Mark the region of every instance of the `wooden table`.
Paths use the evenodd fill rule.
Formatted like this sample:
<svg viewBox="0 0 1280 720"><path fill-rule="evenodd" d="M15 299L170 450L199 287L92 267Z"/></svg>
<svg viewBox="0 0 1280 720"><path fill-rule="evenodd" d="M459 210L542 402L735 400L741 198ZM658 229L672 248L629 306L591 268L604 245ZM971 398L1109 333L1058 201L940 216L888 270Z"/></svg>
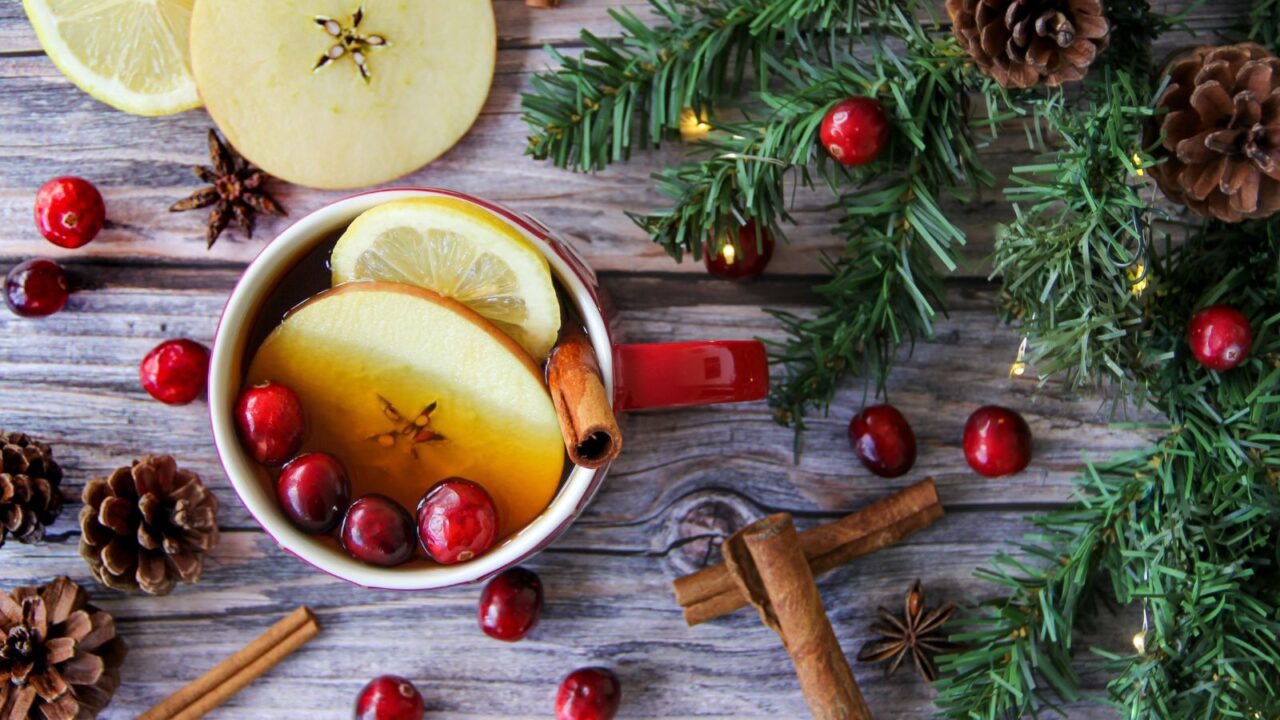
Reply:
<svg viewBox="0 0 1280 720"><path fill-rule="evenodd" d="M204 402L173 409L150 399L138 384L137 362L159 340L183 336L210 343L221 308L245 265L287 221L263 220L252 242L231 233L206 252L201 213L170 214L166 208L197 185L188 166L206 161L204 111L151 120L115 112L76 90L42 53L17 1L6 0L0 14L0 268L38 254L62 260L86 285L56 317L27 321L0 310L0 426L50 442L66 471L68 507L41 547L9 542L0 552L0 587L42 582L62 573L88 585L101 606L113 613L130 649L122 686L105 716L131 717L186 683L302 602L316 610L325 629L318 638L213 715L226 718L345 718L362 683L378 673L403 673L423 689L432 717L502 718L550 717L557 681L574 667L596 663L615 667L624 686L623 717L806 718L789 659L776 639L748 610L695 629L686 628L669 589L671 579L713 559L722 535L765 512L791 511L802 527L837 517L928 474L937 480L949 517L909 541L821 578L823 596L845 651L852 656L866 639L877 604L897 609L911 580L920 577L933 600L992 597L993 588L971 578L972 570L1026 529L1022 516L1063 502L1084 452L1102 456L1141 444L1138 433L1110 428L1107 404L1006 375L1020 338L993 314L996 285L985 280L992 225L1010 214L1000 195L950 211L970 233L969 264L950 281L951 316L891 377L890 398L912 420L920 442L920 459L910 477L885 481L862 470L848 447L845 425L865 400L860 383L841 391L828 418L811 418L802 459L793 462L791 431L774 425L764 403L633 415L623 420L628 446L593 505L560 541L529 563L544 579L548 604L534 636L513 646L489 640L476 629L476 588L432 593L377 592L349 586L291 559L260 531L231 491L215 456ZM712 280L695 264L676 265L644 237L621 212L659 207L647 175L678 157L678 146L593 176L563 172L522 158L526 133L518 107L531 73L545 67L544 43L575 52L578 27L615 34L607 9L621 3L644 13L641 1L567 0L559 10L531 10L518 0L495 0L501 44L492 95L470 136L436 163L398 183L452 188L490 198L534 214L566 234L600 272L621 309L621 329L633 341L781 336L763 307L810 308L822 253L836 249L820 197L802 197L792 246L780 248L764 281L743 287ZM173 454L218 492L224 533L201 582L162 598L127 596L97 587L78 554L75 517L81 485L146 452ZM44 180L61 174L81 174L97 183L108 201L110 224L92 246L64 252L41 240L30 219L34 192ZM967 469L958 440L966 414L988 402L1021 409L1036 435L1036 461L1014 478L983 479ZM875 666L854 667L877 718L929 718L933 691L906 670L886 680ZM1203 43L1244 18L1245 0L1227 0L1191 19ZM278 184L273 190L295 219L343 195ZM1126 614L1104 623L1082 643L1123 650L1138 621ZM997 176L1027 158L1016 131L987 152ZM1085 680L1096 691L1106 682L1097 662L1085 661ZM1096 706L1078 706L1071 718L1114 717ZM1168 48L1190 42L1183 36L1166 38Z"/></svg>

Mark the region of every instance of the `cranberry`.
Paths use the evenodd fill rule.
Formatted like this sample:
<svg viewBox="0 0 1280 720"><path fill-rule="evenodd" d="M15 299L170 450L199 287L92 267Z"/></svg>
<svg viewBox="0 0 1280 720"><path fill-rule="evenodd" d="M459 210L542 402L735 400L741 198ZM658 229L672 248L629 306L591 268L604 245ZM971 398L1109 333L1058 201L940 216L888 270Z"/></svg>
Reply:
<svg viewBox="0 0 1280 720"><path fill-rule="evenodd" d="M373 565L386 566L400 565L412 558L414 551L413 538L414 534L412 518L406 510L388 497L377 494L369 494L355 500L347 510L341 529L341 542L346 551L354 558Z"/></svg>
<svg viewBox="0 0 1280 720"><path fill-rule="evenodd" d="M606 668L590 667L576 670L568 675L561 683L556 700L556 720L612 720L620 704L621 692L619 681L614 673Z"/></svg>
<svg viewBox="0 0 1280 720"><path fill-rule="evenodd" d="M296 527L308 533L327 533L336 527L350 501L351 485L345 469L337 459L325 453L317 452L299 456L284 466L276 484L277 498L285 513Z"/></svg>
<svg viewBox="0 0 1280 720"><path fill-rule="evenodd" d="M497 539L498 523L497 511L493 499L483 487L469 480L455 477L441 481L427 491L420 502L417 511L419 539L425 552L437 562L448 565L468 561L488 550Z"/></svg>
<svg viewBox="0 0 1280 720"><path fill-rule="evenodd" d="M155 399L170 405L185 405L196 399L203 391L207 382L210 355L208 348L201 344L187 339L163 341L149 352L140 363L139 373L142 386Z"/></svg>
<svg viewBox="0 0 1280 720"><path fill-rule="evenodd" d="M358 697L355 712L355 720L421 720L425 714L425 708L422 696L412 683L403 677L392 675L383 675L373 679L363 688Z"/></svg>
<svg viewBox="0 0 1280 720"><path fill-rule="evenodd" d="M46 259L31 259L14 266L7 274L5 280L5 301L14 314L25 317L38 317L47 316L57 312L65 306L70 294L70 286L63 268L56 262Z"/></svg>
<svg viewBox="0 0 1280 720"><path fill-rule="evenodd" d="M504 571L488 582L481 593L479 604L479 621L481 629L491 638L511 642L523 639L537 624L543 603L543 588L537 573L521 567L515 567Z"/></svg>
<svg viewBox="0 0 1280 720"><path fill-rule="evenodd" d="M850 441L857 455L865 467L877 475L888 478L898 477L908 472L913 466L917 456L916 440L912 428L901 412L891 405L884 404L867 407L851 420L848 431Z"/></svg>
<svg viewBox="0 0 1280 720"><path fill-rule="evenodd" d="M52 179L44 184L37 193L35 207L35 223L40 233L50 242L60 247L72 249L81 247L92 241L102 228L105 220L105 206L101 194L93 184L81 178L66 176Z"/></svg>
<svg viewBox="0 0 1280 720"><path fill-rule="evenodd" d="M739 228L736 247L726 239L709 243L704 259L707 270L712 276L737 282L743 282L755 279L763 273L771 259L774 248L774 241L771 234L767 228L763 229L757 238L755 221L749 221Z"/></svg>
<svg viewBox="0 0 1280 720"><path fill-rule="evenodd" d="M1197 312L1192 318L1188 331L1188 341L1195 357L1203 366L1220 371L1227 371L1237 366L1247 358L1252 348L1253 334L1248 320L1245 315L1234 307L1223 305L1214 305Z"/></svg>
<svg viewBox="0 0 1280 720"><path fill-rule="evenodd" d="M881 153L888 141L890 132L890 122L882 104L877 100L866 97L854 97L839 102L828 111L820 125L820 140L832 158L846 166L858 166L871 162Z"/></svg>
<svg viewBox="0 0 1280 720"><path fill-rule="evenodd" d="M268 382L247 389L241 394L236 407L236 416L241 439L253 457L259 462L272 465L280 464L295 455L301 446L305 430L305 423L300 400L292 390L278 383Z"/></svg>
<svg viewBox="0 0 1280 720"><path fill-rule="evenodd" d="M965 455L970 466L982 476L995 477L1020 472L1028 466L1032 453L1032 435L1029 427L1020 414L1012 409L991 405L982 407L973 412L967 421L964 430L963 442Z"/></svg>

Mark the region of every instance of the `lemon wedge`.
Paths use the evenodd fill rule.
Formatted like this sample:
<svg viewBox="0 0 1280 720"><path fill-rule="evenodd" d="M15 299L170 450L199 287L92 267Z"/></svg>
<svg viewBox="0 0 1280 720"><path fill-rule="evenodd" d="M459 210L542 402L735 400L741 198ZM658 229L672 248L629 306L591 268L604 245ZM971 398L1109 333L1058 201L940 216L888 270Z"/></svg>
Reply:
<svg viewBox="0 0 1280 720"><path fill-rule="evenodd" d="M370 209L354 220L333 249L330 260L333 285L356 281L394 282L427 289L459 302L484 317L517 342L539 364L545 360L557 339L560 325L560 309L548 263L530 241L505 222L483 208L455 198L435 197L394 201Z"/></svg>
<svg viewBox="0 0 1280 720"><path fill-rule="evenodd" d="M170 114L200 106L200 102L188 60L188 36L194 0L24 0L23 5L44 50L61 72L86 93L111 106L133 114L150 116Z"/></svg>

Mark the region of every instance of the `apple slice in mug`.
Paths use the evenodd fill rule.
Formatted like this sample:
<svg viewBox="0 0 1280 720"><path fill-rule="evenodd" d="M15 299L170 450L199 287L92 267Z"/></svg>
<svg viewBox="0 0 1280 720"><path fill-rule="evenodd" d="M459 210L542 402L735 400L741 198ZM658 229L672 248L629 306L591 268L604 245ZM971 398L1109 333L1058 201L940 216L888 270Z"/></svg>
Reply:
<svg viewBox="0 0 1280 720"><path fill-rule="evenodd" d="M563 474L564 450L558 419L539 369L516 343L477 314L458 303L427 290L397 284L353 282L319 294L291 312L259 347L246 378L247 387L270 379L296 391L308 416L309 435L302 451L322 451L339 458L351 476L353 497L369 493L387 494L406 508L413 508L426 490L443 478L458 476L473 480L492 494L498 509L501 538L521 529L546 508L557 490Z"/></svg>

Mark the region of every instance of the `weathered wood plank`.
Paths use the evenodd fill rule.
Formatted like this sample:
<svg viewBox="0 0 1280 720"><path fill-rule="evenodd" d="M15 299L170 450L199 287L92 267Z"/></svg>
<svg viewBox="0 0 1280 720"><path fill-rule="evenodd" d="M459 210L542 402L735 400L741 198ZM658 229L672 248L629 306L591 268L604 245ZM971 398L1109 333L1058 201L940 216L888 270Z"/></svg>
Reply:
<svg viewBox="0 0 1280 720"><path fill-rule="evenodd" d="M190 262L248 262L289 220L264 218L255 241L242 242L231 232L211 253L204 249L201 213L168 214L163 209L196 187L187 166L205 161L203 134L210 120L199 110L165 118L138 118L111 111L71 86L44 56L38 54L0 57L0 185L0 220L13 230L0 238L0 259L16 259L38 254L64 255L41 239L28 219L36 187L51 176L70 173L87 175L106 193L112 224L93 245L77 251L81 256L149 259ZM446 187L478 194L545 218L577 243L597 269L700 273L696 263L675 264L625 217L623 210L643 212L665 205L651 189L649 175L679 160L683 150L679 144L639 156L598 175L575 175L522 157L527 129L519 117L520 92L528 88L529 74L547 65L543 52L530 44L508 43L499 56L499 71L484 114L465 140L434 164L392 184ZM803 191L797 194L796 229L788 234L794 244L780 250L770 267L773 274L819 274L822 257L840 249L830 230L834 215L826 210L830 197ZM960 276L985 276L994 226L1012 215L993 189L978 203L947 202L946 212L970 238ZM504 23L529 37L554 40L560 23L607 23L607 1L591 0L552 11L527 11L522 3L506 0L497 4ZM1018 131L1009 132L983 154L995 176L1002 179L1013 165L1031 158ZM295 218L346 194L281 185L277 194ZM1189 20L1190 27L1206 36L1236 25L1242 0L1232 0L1231 8L1200 9ZM0 19L0 35L26 23L20 12ZM1172 33L1156 53L1189 43L1188 35Z"/></svg>
<svg viewBox="0 0 1280 720"><path fill-rule="evenodd" d="M210 717L223 718L347 718L354 695L367 678L385 671L405 674L422 688L431 711L444 718L548 717L559 677L584 663L615 667L624 684L624 717L766 718L807 716L789 661L776 638L748 610L695 629L686 629L668 589L673 574L661 556L597 554L556 548L529 563L542 577L548 598L541 625L528 640L511 645L486 639L475 626L475 588L430 593L399 593L358 589L318 573L281 553L259 532L227 533L198 585L180 587L168 598L129 597L92 586L96 602L113 614L130 647L123 684L107 718L132 717L243 644L294 605L307 604L317 611L324 629L318 638ZM1011 514L983 513L980 522L957 514L914 541L876 554L824 577L819 584L845 652L853 655L867 639L876 604L896 607L911 580L922 577L934 602L990 591L973 585L967 574L1001 539L1022 532L1021 522ZM861 685L878 718L928 718L931 692L906 671L887 681L874 666L854 665ZM73 543L35 547L7 544L0 582L4 588L62 573L90 583ZM1082 641L1120 651L1138 621L1128 616L1102 622L1098 632ZM1115 717L1102 709L1083 707L1071 716L1077 720ZM584 543L575 528L561 545L568 547ZM1101 680L1095 666L1085 679L1096 689Z"/></svg>
<svg viewBox="0 0 1280 720"><path fill-rule="evenodd" d="M169 452L209 481L225 502L224 525L239 528L253 525L229 490L213 452L204 402L176 408L152 401L138 385L137 362L160 339L183 336L210 343L224 301L239 273L237 268L133 268L79 263L72 266L80 279L97 287L74 295L67 311L37 322L0 312L0 401L5 425L30 432L54 444L67 469L69 491L144 452ZM953 318L940 324L937 342L919 345L894 375L890 397L912 419L922 447L916 474L936 476L947 502L968 505L1055 503L1066 498L1083 450L1102 455L1140 445L1139 433L1110 430L1105 408L1004 376L1019 339L995 321L987 285L956 285ZM762 507L829 513L870 501L902 484L873 477L858 466L848 448L844 426L863 401L859 386L842 391L829 418L812 418L801 463L793 464L791 431L774 425L764 403L633 415L623 419L628 448L584 522L602 526L601 547L630 547L655 542L654 526L695 509L694 499L709 489L727 490ZM770 305L770 297L739 286L680 278L605 277L622 309L620 331L633 341L763 337L780 339L776 323L759 308ZM1022 409L1037 435L1037 462L1018 479L981 480L968 469L959 447L961 426L970 410L993 401ZM671 306L653 308L651 297L667 298Z"/></svg>
<svg viewBox="0 0 1280 720"><path fill-rule="evenodd" d="M539 47L545 44L559 45L577 42L581 27L605 37L618 34L617 26L608 15L609 10L627 8L643 17L648 14L649 3L639 0L571 0L555 10L528 9L523 0L496 0L493 4L501 47ZM41 47L23 11L19 0L11 0L0 4L0 54L27 54L41 52Z"/></svg>

